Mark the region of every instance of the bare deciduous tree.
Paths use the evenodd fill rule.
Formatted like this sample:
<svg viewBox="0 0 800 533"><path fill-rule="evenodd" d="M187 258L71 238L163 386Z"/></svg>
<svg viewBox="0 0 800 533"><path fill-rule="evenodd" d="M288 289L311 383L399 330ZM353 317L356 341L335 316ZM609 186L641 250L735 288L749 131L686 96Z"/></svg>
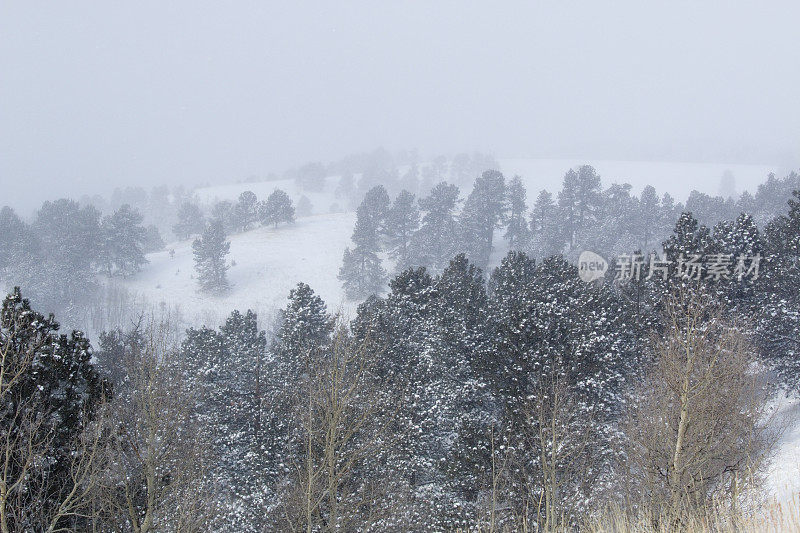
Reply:
<svg viewBox="0 0 800 533"><path fill-rule="evenodd" d="M386 480L370 479L366 464L393 441L387 430L391 422L391 407L385 404L386 395L380 394L380 385L370 366L376 355L368 343L356 343L343 325L339 325L329 346L308 352L303 384L298 393L295 414L297 422L295 440L299 453L292 462L293 471L284 488L282 510L286 528L293 531L340 531L367 530L391 511L386 500Z"/></svg>
<svg viewBox="0 0 800 533"><path fill-rule="evenodd" d="M97 505L102 509L102 527L138 533L166 530L186 532L210 530L215 511L213 502L214 484L206 476L211 458L202 427L198 422L192 384L185 374L176 349L172 344L169 322L151 320L144 328L143 345L128 352L124 360L126 378L116 397L107 419L111 437L105 452L106 467L96 492Z"/></svg>
<svg viewBox="0 0 800 533"><path fill-rule="evenodd" d="M758 371L744 325L727 319L723 311L710 297L692 292L673 294L665 308L665 332L652 336L651 345L652 364L639 390L638 401L631 411L627 429L629 439L628 466L634 482L629 492L638 495L641 504L659 514L666 512L677 519L687 512L706 506L713 500L724 499L734 506L746 487L759 477L774 439L766 422L768 389Z"/></svg>

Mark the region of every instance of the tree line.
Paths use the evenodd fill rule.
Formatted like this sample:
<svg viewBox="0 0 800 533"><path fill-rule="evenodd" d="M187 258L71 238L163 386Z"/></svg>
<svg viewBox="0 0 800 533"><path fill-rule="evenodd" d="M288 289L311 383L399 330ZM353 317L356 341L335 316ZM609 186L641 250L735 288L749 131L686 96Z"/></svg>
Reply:
<svg viewBox="0 0 800 533"><path fill-rule="evenodd" d="M3 302L1 335L5 474L0 481L0 520L8 530L229 531L346 530L448 531L458 528L559 530L579 526L605 505L652 512L651 519L671 530L718 501L736 509L757 488L776 435L766 421L766 405L774 386L764 369L776 369L782 386L797 392L800 376L796 353L800 243L800 193L796 191L787 211L760 229L749 214L709 228L684 212L661 246L674 254L762 254L765 264L756 280L660 277L615 280L612 273L594 284L580 281L576 267L559 255L539 259L511 250L488 275L465 254L456 254L439 272L412 266L392 277L387 294L369 296L351 319L330 313L325 303L304 283L294 288L270 335L259 327L256 313L234 311L220 327L191 328L182 335L169 325L169 317L144 317L130 328L102 333L96 352L81 334L60 335L55 320L36 313L17 290Z"/></svg>

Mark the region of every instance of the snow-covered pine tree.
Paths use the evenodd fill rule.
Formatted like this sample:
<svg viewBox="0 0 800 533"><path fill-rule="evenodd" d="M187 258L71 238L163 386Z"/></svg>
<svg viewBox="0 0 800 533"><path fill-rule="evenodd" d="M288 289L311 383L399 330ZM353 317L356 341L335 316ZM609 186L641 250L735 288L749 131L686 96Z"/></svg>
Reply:
<svg viewBox="0 0 800 533"><path fill-rule="evenodd" d="M230 251L230 242L226 241L221 221L212 221L203 232L200 238L196 239L192 244L195 266L198 276L198 282L202 291L215 292L224 292L229 286L226 274L228 267L225 261L225 257Z"/></svg>
<svg viewBox="0 0 800 533"><path fill-rule="evenodd" d="M264 202L260 203L259 212L260 219L263 225L273 225L274 228L280 223L284 223L289 224L294 222L294 217L295 211L290 198L282 189L275 189Z"/></svg>
<svg viewBox="0 0 800 533"><path fill-rule="evenodd" d="M711 245L711 231L705 226L700 224L691 212L682 212L675 225L673 232L663 244L663 247L667 258L672 261L678 261L680 257L688 260L693 255L705 256Z"/></svg>
<svg viewBox="0 0 800 533"><path fill-rule="evenodd" d="M390 282L390 292L385 298L371 297L359 307L351 328L358 342L370 346L374 352L380 354L376 362L376 374L382 385L383 400L397 406L396 413L386 413L393 418L393 426L398 436L392 446L382 450L374 462L370 475L395 485L398 509L397 518L405 521L392 525L409 529L420 529L433 523L435 511L442 502L442 481L439 461L444 459L443 450L433 448L443 434L437 431L438 399L430 386L434 378L432 362L438 355L432 305L434 294L432 277L421 267L402 272ZM419 491L420 497L410 501L403 496Z"/></svg>
<svg viewBox="0 0 800 533"><path fill-rule="evenodd" d="M151 224L145 227L145 232L144 239L142 243L142 250L145 254L163 250L165 245L158 228L156 225Z"/></svg>
<svg viewBox="0 0 800 533"><path fill-rule="evenodd" d="M659 242L667 237L666 229L660 220L661 214L661 203L654 187L648 185L643 189L638 201L636 216L634 220L633 228L636 233L638 240L638 248L642 250L649 250L652 245Z"/></svg>
<svg viewBox="0 0 800 533"><path fill-rule="evenodd" d="M266 479L276 481L289 473L298 450L292 446L292 439L297 436L290 433L296 426L296 414L293 410L297 405L303 377L307 375L310 358L314 358L321 349L329 343L333 327L333 321L324 302L307 284L299 283L289 294L289 303L279 316L275 337L269 348L270 360L264 371L264 390L259 451L262 455L259 462L263 467Z"/></svg>
<svg viewBox="0 0 800 533"><path fill-rule="evenodd" d="M476 371L477 357L485 352L488 341L488 300L483 272L467 260L465 254L458 254L435 280L434 321L437 333L436 356L432 359L433 381L430 387L435 394L439 408L435 411L438 443L438 447L447 459L443 461L439 458L440 472L445 475L447 492L453 509L449 519L465 528L477 521L479 498L491 483L491 432L497 421L495 405L487 385Z"/></svg>
<svg viewBox="0 0 800 533"><path fill-rule="evenodd" d="M245 231L251 228L259 219L259 208L257 196L253 192L248 190L241 193L233 209L233 218L237 231Z"/></svg>
<svg viewBox="0 0 800 533"><path fill-rule="evenodd" d="M409 266L409 248L412 236L419 228L420 216L414 194L404 190L399 193L387 215L386 224L386 231L389 255L396 260L396 270L401 271Z"/></svg>
<svg viewBox="0 0 800 533"><path fill-rule="evenodd" d="M367 194L357 210L357 218L351 239L355 246L352 250L348 248L344 251L342 264L338 277L343 283L344 290L348 298L355 299L363 298L381 291L385 280L385 272L381 265L381 260L378 254L381 248L380 241L380 232L385 220L386 212L388 205L388 195L384 200L385 190L381 187L376 187Z"/></svg>
<svg viewBox="0 0 800 533"><path fill-rule="evenodd" d="M104 218L102 222L103 244L101 255L104 269L108 275L117 274L124 276L128 276L140 271L142 265L148 262L144 255L143 249L147 234L146 229L142 226L143 216L128 204L124 204L111 215Z"/></svg>
<svg viewBox="0 0 800 533"><path fill-rule="evenodd" d="M596 172L594 168L588 165L582 165L576 170L571 169L565 174L562 188L558 195L559 217L559 223L563 229L570 249L580 245L583 232L594 223L601 205L601 186L600 177Z"/></svg>
<svg viewBox="0 0 800 533"><path fill-rule="evenodd" d="M234 233L240 231L240 227L235 212L235 206L231 201L223 200L214 204L211 210L210 217L213 220L218 220L222 222L224 231L227 233Z"/></svg>
<svg viewBox="0 0 800 533"><path fill-rule="evenodd" d="M38 243L30 228L16 213L12 208L6 206L0 209L0 277L13 280L18 277L12 273L18 272L23 263L27 263L25 257L39 255Z"/></svg>
<svg viewBox="0 0 800 533"><path fill-rule="evenodd" d="M530 240L528 249L531 256L535 258L542 258L561 253L564 245L564 238L563 229L559 225L559 219L558 208L554 201L551 193L545 190L541 190L531 210L529 229L530 229Z"/></svg>
<svg viewBox="0 0 800 533"><path fill-rule="evenodd" d="M379 236L384 236L386 232L386 220L391 207L391 200L387 191L383 185L376 185L368 190L365 194L361 205L365 207L366 214L372 222L370 223L376 227Z"/></svg>
<svg viewBox="0 0 800 533"><path fill-rule="evenodd" d="M504 236L508 242L510 250L522 250L527 249L530 235L527 220L526 190L520 177L516 175L509 181L506 191L507 228Z"/></svg>
<svg viewBox="0 0 800 533"><path fill-rule="evenodd" d="M52 315L46 317L32 309L29 301L23 298L18 287L3 300L0 312L0 350L2 357L0 373L5 376L0 393L0 435L6 464L1 478L7 482L19 480L11 494L4 494L4 526L16 531L41 531L40 517L51 517L70 491L76 489L73 468L75 459L85 452L77 444L77 438L91 423L101 402L111 394L110 386L99 374L92 363L92 351L89 341L81 332L73 331L70 335L58 334L59 325ZM72 516L54 524L55 529L84 530L84 523Z"/></svg>
<svg viewBox="0 0 800 533"><path fill-rule="evenodd" d="M173 233L180 239L187 239L192 236L200 234L204 230L206 223L202 212L196 204L189 202L183 202L178 210L176 223L173 227Z"/></svg>
<svg viewBox="0 0 800 533"><path fill-rule="evenodd" d="M800 339L797 334L800 329L800 190L795 190L789 204L789 213L778 217L768 224L765 230L765 243L767 262L762 266L759 274L764 293L759 312L755 314L758 326L757 331L758 345L776 370L785 386L795 394L800 394Z"/></svg>
<svg viewBox="0 0 800 533"><path fill-rule="evenodd" d="M494 170L488 170L475 180L473 189L467 199L459 219L459 252L464 252L471 261L481 268L487 267L492 249L494 230L501 226L505 218L506 205L505 201L505 181L502 173Z"/></svg>
<svg viewBox="0 0 800 533"><path fill-rule="evenodd" d="M613 184L600 195L600 203L596 212L594 223L583 228L581 245L584 249L597 251L606 256L629 253L637 248L638 240L635 227L638 210L638 200L630 194L631 184Z"/></svg>
<svg viewBox="0 0 800 533"><path fill-rule="evenodd" d="M615 424L625 397L628 381L637 365L637 348L629 309L609 286L583 283L578 277L576 268L559 257L547 258L538 267L523 254L511 252L490 277L490 345L477 363L481 376L489 384L502 409L504 446L508 446L511 472L510 500L520 513L531 513L540 499L568 517L590 505L617 458L619 446ZM551 449L536 437L552 423L565 425L558 449ZM551 491L542 476L551 466L559 480L559 491ZM559 463L559 454L571 449L569 463ZM570 399L564 404L552 403L558 397ZM540 517L533 511L527 518L536 522Z"/></svg>
<svg viewBox="0 0 800 533"><path fill-rule="evenodd" d="M458 201L459 191L458 187L442 181L432 189L429 196L419 200L420 209L425 212L419 231L415 233L411 245L411 256L408 263L417 266L425 266L435 272L439 272L446 267L454 253L457 234L457 226L454 216L454 212Z"/></svg>
<svg viewBox="0 0 800 533"><path fill-rule="evenodd" d="M62 199L52 202L45 202L37 214L32 227L40 244L41 256L37 257L38 263L29 265L31 272L21 272L20 284L24 281L32 299L38 306L60 312L63 320L72 320L91 300L98 288L94 268L98 261L102 247L102 236L99 211L92 206L82 206L71 200Z"/></svg>

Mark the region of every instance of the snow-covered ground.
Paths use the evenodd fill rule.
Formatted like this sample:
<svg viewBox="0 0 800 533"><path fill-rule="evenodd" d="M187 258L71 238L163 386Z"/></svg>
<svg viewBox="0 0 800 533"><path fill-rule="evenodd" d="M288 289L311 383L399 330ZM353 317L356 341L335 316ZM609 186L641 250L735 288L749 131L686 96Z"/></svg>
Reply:
<svg viewBox="0 0 800 533"><path fill-rule="evenodd" d="M228 272L231 290L221 297L198 293L190 240L169 244L166 250L148 255L149 262L143 271L125 283L127 289L144 298L150 303L178 306L187 322L197 324L218 325L230 311L252 309L266 318L285 305L289 290L299 282L306 282L325 300L332 312L342 307L348 312L353 305L345 301L337 275L345 247L349 246L355 216L350 213L337 213L300 218L293 224L276 228L261 227L229 237L231 244L228 260L232 265ZM174 250L174 257L170 257L170 250Z"/></svg>
<svg viewBox="0 0 800 533"><path fill-rule="evenodd" d="M771 465L767 481L767 487L779 502L789 502L797 499L800 495L800 399L782 397L776 402L777 410L774 423L783 431L774 457Z"/></svg>

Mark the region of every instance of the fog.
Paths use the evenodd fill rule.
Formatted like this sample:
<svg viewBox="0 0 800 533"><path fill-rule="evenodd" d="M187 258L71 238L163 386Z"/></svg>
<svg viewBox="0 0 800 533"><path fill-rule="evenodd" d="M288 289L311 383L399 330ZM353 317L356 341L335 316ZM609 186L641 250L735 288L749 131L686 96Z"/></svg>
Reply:
<svg viewBox="0 0 800 533"><path fill-rule="evenodd" d="M800 53L796 28L800 7L796 2L623 3L528 3L402 2L293 3L176 1L126 3L4 2L0 12L0 204L32 206L48 197L110 191L115 185L136 185L218 183L275 172L312 160L326 161L379 146L390 150L417 149L421 155L481 150L502 158L565 158L766 164L789 169L800 161L800 109L796 97L800 79Z"/></svg>

